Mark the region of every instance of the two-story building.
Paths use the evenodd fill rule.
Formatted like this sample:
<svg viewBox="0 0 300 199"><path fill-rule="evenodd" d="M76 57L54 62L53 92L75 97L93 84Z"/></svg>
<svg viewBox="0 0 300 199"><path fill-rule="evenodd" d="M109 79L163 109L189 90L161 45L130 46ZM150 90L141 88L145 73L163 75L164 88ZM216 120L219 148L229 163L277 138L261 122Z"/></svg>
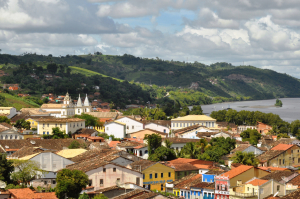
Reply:
<svg viewBox="0 0 300 199"><path fill-rule="evenodd" d="M174 130L175 130L191 126L198 124L199 125L207 127L211 129L219 128L218 127L216 123L216 119L214 119L208 116L204 115L186 115L188 116L180 117L176 118L171 120L171 129Z"/></svg>
<svg viewBox="0 0 300 199"><path fill-rule="evenodd" d="M85 121L84 119L74 118L39 118L41 119L36 119L37 125L37 134L40 135L51 135L52 133L52 129L57 127L62 131L64 131L67 135L69 132L73 133L77 131L77 130L81 128L85 128Z"/></svg>
<svg viewBox="0 0 300 199"><path fill-rule="evenodd" d="M170 167L158 162L154 162L147 160L139 160L141 161L137 161L130 164L130 168L140 171L143 173L143 187L148 189L151 190L165 191L166 189L166 183L170 183L174 181L175 177L174 169Z"/></svg>
<svg viewBox="0 0 300 199"><path fill-rule="evenodd" d="M144 129L144 125L143 123L138 121L134 119L128 118L130 117L122 117L122 118L115 120L115 121L123 123L126 125L126 134L128 134L136 132Z"/></svg>

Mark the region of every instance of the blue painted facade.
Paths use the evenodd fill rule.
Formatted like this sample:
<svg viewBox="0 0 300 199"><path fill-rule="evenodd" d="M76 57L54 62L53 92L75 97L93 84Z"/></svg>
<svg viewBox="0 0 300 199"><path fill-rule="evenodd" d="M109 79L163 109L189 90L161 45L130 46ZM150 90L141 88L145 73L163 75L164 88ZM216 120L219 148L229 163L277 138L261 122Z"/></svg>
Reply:
<svg viewBox="0 0 300 199"><path fill-rule="evenodd" d="M213 184L214 180L214 176L216 175L210 174L202 174L202 182L212 182Z"/></svg>

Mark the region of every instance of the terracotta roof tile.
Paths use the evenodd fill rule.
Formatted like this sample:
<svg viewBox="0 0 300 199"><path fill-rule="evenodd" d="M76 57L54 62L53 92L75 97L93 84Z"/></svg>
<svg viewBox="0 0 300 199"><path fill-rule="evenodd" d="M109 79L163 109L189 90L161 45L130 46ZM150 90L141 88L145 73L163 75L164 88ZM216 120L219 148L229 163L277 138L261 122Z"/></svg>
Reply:
<svg viewBox="0 0 300 199"><path fill-rule="evenodd" d="M152 198L160 194L154 192L150 192L148 193L144 193L141 195L133 197L132 199L145 199Z"/></svg>
<svg viewBox="0 0 300 199"><path fill-rule="evenodd" d="M130 135L135 136L131 134L134 134L139 133L145 131L145 130L150 131L152 131L154 133L166 136L167 138L168 134L169 133L164 133L160 131L158 131L151 129L147 128L136 132L130 133Z"/></svg>
<svg viewBox="0 0 300 199"><path fill-rule="evenodd" d="M294 172L290 171L276 171L274 172L273 172L261 178L263 180L268 180L273 179L279 182L282 180L282 177L288 177L294 174Z"/></svg>
<svg viewBox="0 0 300 199"><path fill-rule="evenodd" d="M196 184L191 187L201 188L205 188L214 183L205 182L201 182L201 183Z"/></svg>
<svg viewBox="0 0 300 199"><path fill-rule="evenodd" d="M97 135L98 133L98 131L94 129L80 128L82 129L78 129L74 134L83 134L90 135L96 132Z"/></svg>
<svg viewBox="0 0 300 199"><path fill-rule="evenodd" d="M55 192L47 192L43 193L35 193L34 196L35 198L44 199L58 199L56 196Z"/></svg>
<svg viewBox="0 0 300 199"><path fill-rule="evenodd" d="M153 123L167 127L170 127L171 125L171 120L145 120L141 122L144 124L148 124Z"/></svg>
<svg viewBox="0 0 300 199"><path fill-rule="evenodd" d="M191 131L199 128L201 126L197 124L195 125L194 125L180 129L176 130L173 131L173 133L183 134L183 133Z"/></svg>
<svg viewBox="0 0 300 199"><path fill-rule="evenodd" d="M25 146L23 147L14 153L8 156L9 159L20 158L30 155L36 154L36 153L44 151L38 147L29 147Z"/></svg>
<svg viewBox="0 0 300 199"><path fill-rule="evenodd" d="M197 142L200 140L198 139L181 138L162 138L162 141L165 141L166 139L170 140L173 144L178 143L184 143L193 142ZM208 140L207 138L206 140Z"/></svg>
<svg viewBox="0 0 300 199"><path fill-rule="evenodd" d="M242 165L229 171L225 173L221 174L221 176L228 176L229 178L230 179L241 174L242 173L247 171L255 167L251 166Z"/></svg>
<svg viewBox="0 0 300 199"><path fill-rule="evenodd" d="M190 171L199 170L199 168L193 165L188 163L176 164L171 163L167 163L164 165L171 167L172 169L173 167L175 171Z"/></svg>
<svg viewBox="0 0 300 199"><path fill-rule="evenodd" d="M238 151L243 151L249 147L253 145L250 144L240 144L239 146L231 151L230 152L230 153L234 153Z"/></svg>
<svg viewBox="0 0 300 199"><path fill-rule="evenodd" d="M298 185L299 188L300 186L300 175L299 175L295 177L288 182L289 183L290 183L294 185Z"/></svg>
<svg viewBox="0 0 300 199"><path fill-rule="evenodd" d="M257 167L260 169L268 171L279 171L290 170L287 168L273 167Z"/></svg>
<svg viewBox="0 0 300 199"><path fill-rule="evenodd" d="M122 143L119 141L111 141L110 140L109 145L110 148L114 148L118 145L117 144Z"/></svg>
<svg viewBox="0 0 300 199"><path fill-rule="evenodd" d="M175 188L184 189L190 189L190 187L196 184L200 184L198 183L202 182L202 175L200 174L198 174L189 179L181 182L179 183L175 186L174 186Z"/></svg>
<svg viewBox="0 0 300 199"><path fill-rule="evenodd" d="M253 180L246 183L247 184L252 184L254 186L260 186L267 182L268 182L268 180L256 179Z"/></svg>
<svg viewBox="0 0 300 199"><path fill-rule="evenodd" d="M281 150L270 150L262 154L257 157L260 163L261 162L267 162L267 161L272 159L276 157L285 151Z"/></svg>
<svg viewBox="0 0 300 199"><path fill-rule="evenodd" d="M295 145L283 144L279 144L274 147L270 149L273 150L284 150L285 151L289 149Z"/></svg>
<svg viewBox="0 0 300 199"><path fill-rule="evenodd" d="M199 174L196 173L192 173L188 175L183 177L180 179L174 181L168 184L173 184L174 186L184 181L194 177L195 176Z"/></svg>
<svg viewBox="0 0 300 199"><path fill-rule="evenodd" d="M280 197L280 199L299 199L300 197L300 189L297 190L291 193L284 196Z"/></svg>
<svg viewBox="0 0 300 199"><path fill-rule="evenodd" d="M132 191L131 191L127 193L120 195L116 197L113 197L113 199L121 199L134 198L132 197L140 195L144 193L149 193L149 191L146 191L142 189L137 189Z"/></svg>
<svg viewBox="0 0 300 199"><path fill-rule="evenodd" d="M141 169L141 171L142 171L151 166L157 163L158 162L154 162L147 160L138 160L140 161L136 161L130 164L131 168L136 170Z"/></svg>

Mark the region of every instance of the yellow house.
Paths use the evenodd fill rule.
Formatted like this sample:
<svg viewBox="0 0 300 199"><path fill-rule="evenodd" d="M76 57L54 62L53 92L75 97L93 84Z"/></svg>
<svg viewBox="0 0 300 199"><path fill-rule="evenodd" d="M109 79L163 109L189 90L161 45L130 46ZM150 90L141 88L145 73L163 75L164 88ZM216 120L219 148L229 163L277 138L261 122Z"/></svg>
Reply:
<svg viewBox="0 0 300 199"><path fill-rule="evenodd" d="M40 135L48 135L52 134L52 128L54 128L58 127L60 130L66 132L64 133L69 133L69 132L73 133L77 131L77 130L81 128L85 128L85 121L84 119L74 118L39 118L41 119L36 119L37 125L37 134Z"/></svg>
<svg viewBox="0 0 300 199"><path fill-rule="evenodd" d="M166 183L168 183L173 182L175 178L175 174L174 169L158 162L154 162L146 160L142 160L134 162L129 166L133 169L140 170L143 174L143 187L148 189L151 190L165 191L166 187Z"/></svg>
<svg viewBox="0 0 300 199"><path fill-rule="evenodd" d="M268 151L264 153L259 156L258 157L260 164L260 166L267 167L285 167L292 166L298 164L300 164L300 147L296 145L283 144L279 144L272 148Z"/></svg>
<svg viewBox="0 0 300 199"><path fill-rule="evenodd" d="M105 127L103 126L101 127L94 127L92 128L101 133L105 132Z"/></svg>

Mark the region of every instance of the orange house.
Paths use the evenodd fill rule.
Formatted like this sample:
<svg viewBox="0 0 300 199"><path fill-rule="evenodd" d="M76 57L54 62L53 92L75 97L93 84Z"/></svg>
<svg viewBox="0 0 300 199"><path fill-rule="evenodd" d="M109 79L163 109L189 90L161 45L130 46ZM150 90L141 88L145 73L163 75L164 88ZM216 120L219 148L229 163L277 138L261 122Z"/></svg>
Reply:
<svg viewBox="0 0 300 199"><path fill-rule="evenodd" d="M15 86L10 86L8 89L12 91L18 90L19 88Z"/></svg>
<svg viewBox="0 0 300 199"><path fill-rule="evenodd" d="M262 134L266 135L272 128L272 127L268 125L261 122L257 122L257 131Z"/></svg>

